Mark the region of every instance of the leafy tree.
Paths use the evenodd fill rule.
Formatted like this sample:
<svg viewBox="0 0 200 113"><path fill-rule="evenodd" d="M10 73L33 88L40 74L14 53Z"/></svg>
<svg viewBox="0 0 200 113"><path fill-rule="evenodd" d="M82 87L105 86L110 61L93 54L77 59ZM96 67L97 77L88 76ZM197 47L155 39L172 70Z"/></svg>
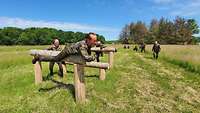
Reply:
<svg viewBox="0 0 200 113"><path fill-rule="evenodd" d="M199 32L199 27L197 23L194 19L188 19L187 21L189 29L191 30L193 34L198 34Z"/></svg>
<svg viewBox="0 0 200 113"><path fill-rule="evenodd" d="M0 29L0 44L3 45L15 45L19 44L24 45L38 45L51 44L51 43L54 38L58 38L60 40L61 44L70 43L74 43L76 42L84 39L86 35L85 33L79 32L65 31L59 30L52 28L37 28L35 27L23 29L12 27L6 27L2 29ZM100 41L105 42L105 40L104 36L100 35L97 34L97 37Z"/></svg>
<svg viewBox="0 0 200 113"><path fill-rule="evenodd" d="M149 28L141 21L139 21L136 23L133 22L129 24L125 25L126 26L122 28L119 39L123 44L127 39L130 43L130 41L134 41L135 43L139 43L143 42L148 43L152 43L157 40L159 43L164 44L191 44L198 43L196 42L200 40L193 35L199 33L199 27L197 23L194 19L187 19L179 17L176 17L174 21L171 21L163 17L160 20L154 19L153 18L151 22Z"/></svg>
<svg viewBox="0 0 200 113"><path fill-rule="evenodd" d="M122 30L119 37L121 38L119 40L123 43L129 43L127 41L130 37L130 26L129 25L125 25L125 26Z"/></svg>

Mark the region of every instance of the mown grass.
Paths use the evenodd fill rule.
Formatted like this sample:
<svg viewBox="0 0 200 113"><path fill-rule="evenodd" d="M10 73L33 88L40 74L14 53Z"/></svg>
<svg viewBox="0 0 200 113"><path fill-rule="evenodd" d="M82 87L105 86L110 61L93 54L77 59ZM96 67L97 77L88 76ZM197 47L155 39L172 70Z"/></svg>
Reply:
<svg viewBox="0 0 200 113"><path fill-rule="evenodd" d="M114 65L112 69L106 71L106 80L102 81L98 80L98 69L86 68L85 78L86 86L86 94L87 100L85 104L76 104L74 98L73 75L73 66L67 66L68 73L63 79L58 77L57 73L54 74L53 80L47 79L48 73L48 63L43 63L43 72L44 82L39 85L34 85L34 71L31 62L32 57L28 55L28 50L37 48L38 49L43 49L48 46L7 46L1 46L0 49L0 71L0 113L94 113L109 113L113 112L118 113L136 113L141 112L145 113L152 112L150 113L159 112L199 112L200 108L200 93L199 95L200 76L198 73L189 71L165 59L164 50L161 53L159 60L153 60L150 52L146 53L147 54L133 52L131 49L123 49L121 45L113 45L118 48L118 52L115 54ZM107 55L105 55L101 60L105 62L107 59ZM55 72L57 72L57 66L55 66Z"/></svg>
<svg viewBox="0 0 200 113"><path fill-rule="evenodd" d="M199 49L200 51L200 46L198 45L161 45L161 55L160 55L163 60L167 60L166 61L179 66L186 69L187 70L193 72L200 73L200 59L199 55L200 53ZM148 45L147 48L148 52L151 53L150 50L151 52L152 45Z"/></svg>

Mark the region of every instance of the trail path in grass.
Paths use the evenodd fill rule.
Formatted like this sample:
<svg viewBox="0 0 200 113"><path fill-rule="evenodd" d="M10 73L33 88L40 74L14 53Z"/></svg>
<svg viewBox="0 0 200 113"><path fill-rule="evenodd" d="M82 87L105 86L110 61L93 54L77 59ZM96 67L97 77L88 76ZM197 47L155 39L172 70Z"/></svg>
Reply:
<svg viewBox="0 0 200 113"><path fill-rule="evenodd" d="M170 112L168 113L177 112L196 112L196 113L200 111L200 84L199 75L194 73L188 72L181 68L177 66L173 65L161 60L156 60L152 59L150 55L139 53L131 53L126 57L131 57L130 59L131 61L124 67L122 64L120 68L123 70L123 68L127 68L127 71L124 71L123 76L118 83L119 90L117 93L120 95L127 94L131 96L125 103L121 102L125 107L129 107L131 111L148 113L146 112ZM123 98L123 96L120 97ZM120 105L120 103L117 104Z"/></svg>

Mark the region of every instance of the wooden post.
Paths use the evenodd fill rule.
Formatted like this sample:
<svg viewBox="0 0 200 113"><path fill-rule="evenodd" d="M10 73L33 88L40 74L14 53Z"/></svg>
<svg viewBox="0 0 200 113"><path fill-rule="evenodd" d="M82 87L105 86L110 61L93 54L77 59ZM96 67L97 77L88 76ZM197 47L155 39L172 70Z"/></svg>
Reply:
<svg viewBox="0 0 200 113"><path fill-rule="evenodd" d="M108 57L108 62L110 66L109 65L110 69L113 65L114 53L113 52L109 52Z"/></svg>
<svg viewBox="0 0 200 113"><path fill-rule="evenodd" d="M99 69L99 79L101 80L105 80L106 74L105 69Z"/></svg>
<svg viewBox="0 0 200 113"><path fill-rule="evenodd" d="M84 75L84 67L83 65L75 64L74 65L74 80L75 90L75 94L76 102L79 103L84 103L85 101L85 97L86 99L85 94L85 90Z"/></svg>
<svg viewBox="0 0 200 113"><path fill-rule="evenodd" d="M63 75L67 75L67 71L66 64L62 64L63 71Z"/></svg>
<svg viewBox="0 0 200 113"><path fill-rule="evenodd" d="M42 71L41 62L36 62L34 65L35 70L34 68L35 74L35 84L43 83L42 82Z"/></svg>

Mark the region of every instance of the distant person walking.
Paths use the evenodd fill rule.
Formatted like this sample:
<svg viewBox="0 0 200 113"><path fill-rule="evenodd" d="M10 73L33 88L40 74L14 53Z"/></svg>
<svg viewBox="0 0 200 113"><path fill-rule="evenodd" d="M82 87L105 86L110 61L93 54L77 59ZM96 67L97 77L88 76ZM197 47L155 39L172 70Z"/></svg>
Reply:
<svg viewBox="0 0 200 113"><path fill-rule="evenodd" d="M154 58L157 59L158 59L158 57L160 50L161 50L160 45L156 40L155 42L152 49L153 55Z"/></svg>
<svg viewBox="0 0 200 113"><path fill-rule="evenodd" d="M138 46L136 44L133 49L133 50L137 52L138 50Z"/></svg>
<svg viewBox="0 0 200 113"><path fill-rule="evenodd" d="M127 49L125 48L129 49L130 47L129 48L129 43L128 38L125 38L123 42L124 44L124 49Z"/></svg>
<svg viewBox="0 0 200 113"><path fill-rule="evenodd" d="M49 50L56 51L60 51L63 49L60 47L60 43L58 39L56 38L52 41L52 45L48 48L46 49ZM63 77L63 71L62 62L56 62L58 64L59 68L58 76L59 75L61 77ZM53 74L53 69L55 62L51 62L49 64L50 75L52 76Z"/></svg>
<svg viewBox="0 0 200 113"><path fill-rule="evenodd" d="M141 52L145 52L145 46L146 46L144 42L142 44L141 42L140 48Z"/></svg>

